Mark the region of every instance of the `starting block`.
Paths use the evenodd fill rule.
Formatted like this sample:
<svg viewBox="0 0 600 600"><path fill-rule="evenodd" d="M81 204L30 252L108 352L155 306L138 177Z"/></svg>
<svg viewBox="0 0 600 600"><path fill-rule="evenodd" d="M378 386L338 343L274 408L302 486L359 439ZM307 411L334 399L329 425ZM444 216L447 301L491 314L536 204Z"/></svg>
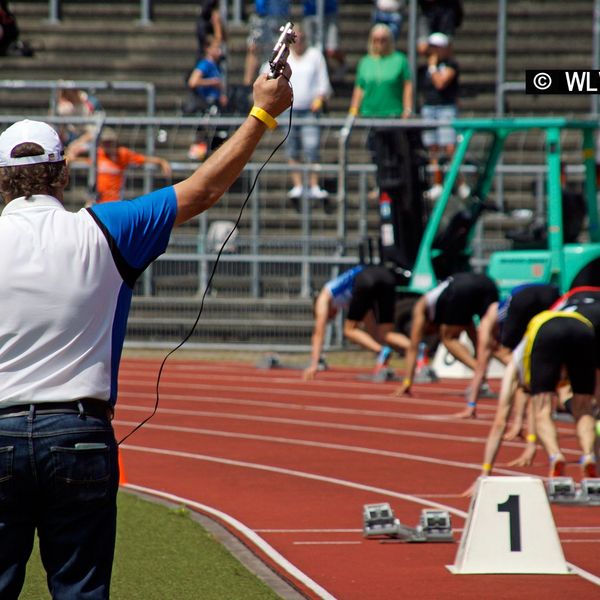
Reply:
<svg viewBox="0 0 600 600"><path fill-rule="evenodd" d="M389 538L381 541L386 542L455 542L452 533L450 516L447 511L425 509L421 513L420 520L415 528L408 527L402 524L399 519L395 517L394 512L388 503L363 505L363 533L365 538Z"/></svg>
<svg viewBox="0 0 600 600"><path fill-rule="evenodd" d="M452 531L450 515L448 511L425 509L421 511L420 521L417 526L417 530L425 539L422 541L435 542L454 542Z"/></svg>
<svg viewBox="0 0 600 600"><path fill-rule="evenodd" d="M434 370L431 366L427 365L415 373L414 380L415 383L435 383L439 381L439 378Z"/></svg>
<svg viewBox="0 0 600 600"><path fill-rule="evenodd" d="M391 381L400 381L400 379L395 373L394 369L388 367L384 367L375 373L363 374L358 375L358 379L364 381L370 381L376 383L381 383Z"/></svg>
<svg viewBox="0 0 600 600"><path fill-rule="evenodd" d="M275 369L281 369L302 370L305 368L297 365L284 364L278 354L270 354L260 358L256 364L256 368L264 370ZM319 360L318 371L325 371L329 368L324 358L322 356Z"/></svg>
<svg viewBox="0 0 600 600"><path fill-rule="evenodd" d="M600 506L600 478L592 478L582 479L579 488L572 477L555 477L548 480L546 486L548 497L551 503L567 505L571 505Z"/></svg>
<svg viewBox="0 0 600 600"><path fill-rule="evenodd" d="M277 354L272 354L260 358L256 366L259 369L269 369L280 368L282 367L280 358Z"/></svg>

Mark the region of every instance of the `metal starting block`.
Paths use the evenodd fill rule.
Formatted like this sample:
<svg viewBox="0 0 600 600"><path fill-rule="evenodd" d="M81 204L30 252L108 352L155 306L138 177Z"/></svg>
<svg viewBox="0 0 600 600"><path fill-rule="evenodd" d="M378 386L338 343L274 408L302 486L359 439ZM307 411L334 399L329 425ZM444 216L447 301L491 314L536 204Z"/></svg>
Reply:
<svg viewBox="0 0 600 600"><path fill-rule="evenodd" d="M394 512L389 503L381 503L377 504L368 504L363 507L363 535L368 538L372 537L389 536L393 537L398 535L400 530L400 523L399 519L395 518Z"/></svg>
<svg viewBox="0 0 600 600"><path fill-rule="evenodd" d="M420 531L428 542L454 542L452 531L450 515L448 511L440 510L423 509L421 513L419 524L417 526L417 531Z"/></svg>
<svg viewBox="0 0 600 600"><path fill-rule="evenodd" d="M555 477L548 480L546 487L548 496L551 503L596 506L600 505L600 478L589 478L581 480L580 486L576 486L573 477Z"/></svg>
<svg viewBox="0 0 600 600"><path fill-rule="evenodd" d="M400 378L395 374L394 369L388 367L384 367L376 373L362 374L358 376L358 380L369 381L376 383L381 383L389 381L400 381Z"/></svg>
<svg viewBox="0 0 600 600"><path fill-rule="evenodd" d="M581 486L581 496L587 500L587 504L592 505L600 505L600 478L589 478L585 479L582 479L580 484Z"/></svg>
<svg viewBox="0 0 600 600"><path fill-rule="evenodd" d="M415 374L414 379L414 383L435 383L439 381L439 378L436 373L431 366L427 365Z"/></svg>
<svg viewBox="0 0 600 600"><path fill-rule="evenodd" d="M450 516L447 511L424 509L421 513L419 524L414 528L403 525L395 515L389 503L363 505L363 533L365 538L380 538L382 543L401 542L455 542L452 533Z"/></svg>
<svg viewBox="0 0 600 600"><path fill-rule="evenodd" d="M298 365L284 364L278 354L270 354L260 358L256 364L256 368L265 370L272 369L281 369L302 370L305 368ZM324 358L322 356L319 360L318 371L323 371L328 370L328 366Z"/></svg>
<svg viewBox="0 0 600 600"><path fill-rule="evenodd" d="M271 354L260 358L256 366L259 369L268 369L281 368L281 361L279 356L275 354Z"/></svg>

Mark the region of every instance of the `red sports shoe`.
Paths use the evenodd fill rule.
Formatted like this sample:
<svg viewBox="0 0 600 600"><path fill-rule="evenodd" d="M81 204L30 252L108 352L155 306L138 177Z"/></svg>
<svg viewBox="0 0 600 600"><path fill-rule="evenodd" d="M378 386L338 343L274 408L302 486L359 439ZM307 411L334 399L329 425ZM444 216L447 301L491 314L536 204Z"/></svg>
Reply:
<svg viewBox="0 0 600 600"><path fill-rule="evenodd" d="M561 477L565 475L565 469L566 465L565 460L561 454L550 457L550 472L549 477Z"/></svg>
<svg viewBox="0 0 600 600"><path fill-rule="evenodd" d="M597 478L598 474L597 465L592 454L587 456L582 456L580 461L582 472L582 478Z"/></svg>

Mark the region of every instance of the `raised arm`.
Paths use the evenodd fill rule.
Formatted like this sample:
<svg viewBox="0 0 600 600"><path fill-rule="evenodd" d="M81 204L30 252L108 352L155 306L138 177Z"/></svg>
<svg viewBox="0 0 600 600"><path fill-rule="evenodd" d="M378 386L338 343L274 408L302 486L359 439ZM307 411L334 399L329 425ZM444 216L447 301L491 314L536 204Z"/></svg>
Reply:
<svg viewBox="0 0 600 600"><path fill-rule="evenodd" d="M205 211L218 201L238 177L251 157L267 128L267 123L272 124L272 120L291 105L292 91L287 80L292 73L288 66L283 76L269 80L265 74L259 76L253 87L254 106L260 108L259 116L249 116L229 139L222 145L189 177L174 186L176 194L178 210L175 224L178 225Z"/></svg>

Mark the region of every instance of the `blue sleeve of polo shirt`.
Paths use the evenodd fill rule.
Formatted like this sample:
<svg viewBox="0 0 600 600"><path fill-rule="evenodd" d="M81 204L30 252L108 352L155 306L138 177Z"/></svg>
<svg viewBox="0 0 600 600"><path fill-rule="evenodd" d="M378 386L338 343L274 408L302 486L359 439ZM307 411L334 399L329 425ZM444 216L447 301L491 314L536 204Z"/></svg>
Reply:
<svg viewBox="0 0 600 600"><path fill-rule="evenodd" d="M125 267L128 271L132 270L136 272L131 274L135 278L155 259L166 250L177 213L176 195L173 187L169 186L129 201L110 202L98 204L88 209L105 234L119 268ZM131 282L129 275L125 280Z"/></svg>

